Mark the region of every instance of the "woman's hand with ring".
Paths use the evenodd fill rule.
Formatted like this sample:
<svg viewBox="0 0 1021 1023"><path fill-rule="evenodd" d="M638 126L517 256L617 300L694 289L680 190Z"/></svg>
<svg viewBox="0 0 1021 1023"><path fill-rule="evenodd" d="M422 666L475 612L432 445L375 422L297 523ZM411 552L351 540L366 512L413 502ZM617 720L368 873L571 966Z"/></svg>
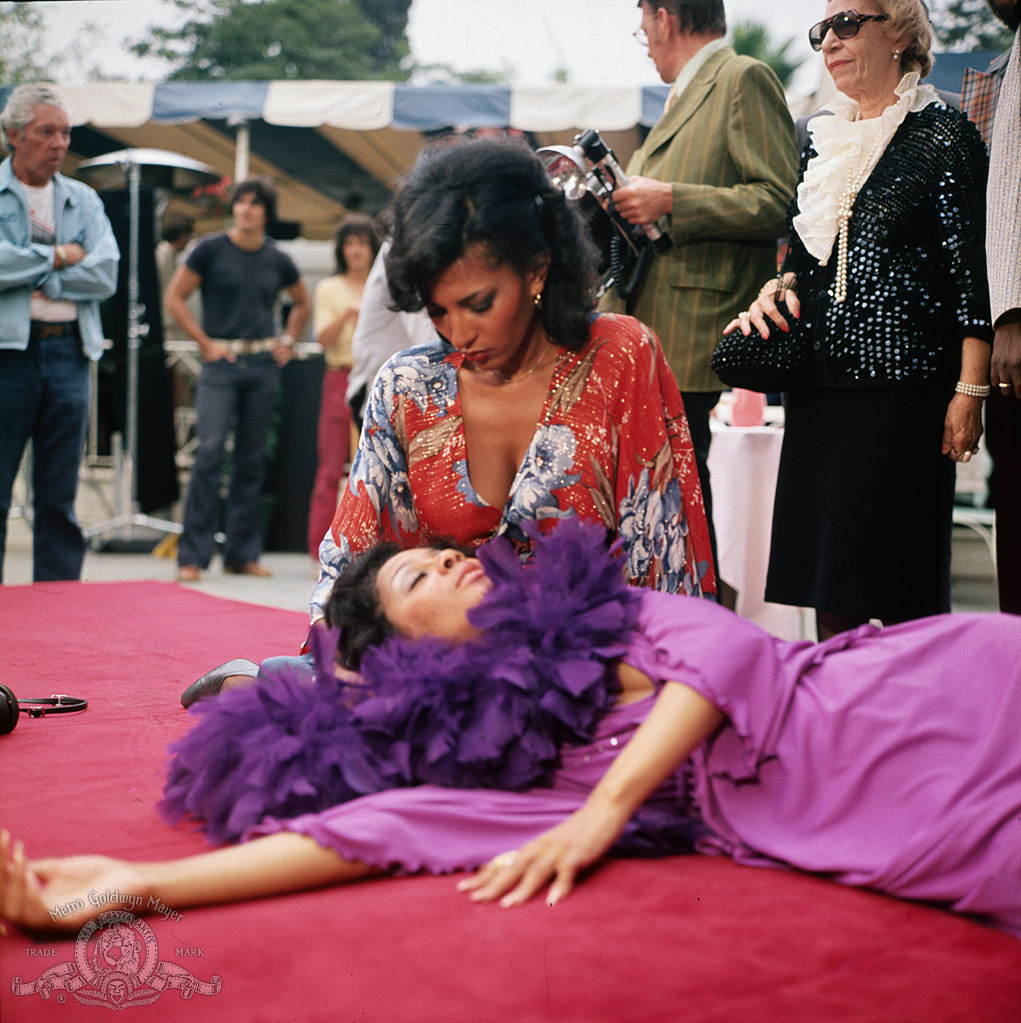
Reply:
<svg viewBox="0 0 1021 1023"><path fill-rule="evenodd" d="M942 447L942 454L948 454L954 461L965 462L970 460L971 455L978 450L977 445L983 431L981 415L982 399L958 393L951 400L948 406L945 420Z"/></svg>
<svg viewBox="0 0 1021 1023"><path fill-rule="evenodd" d="M994 385L999 396L1021 398L1021 321L1002 324L996 328L990 367L990 383Z"/></svg>
<svg viewBox="0 0 1021 1023"><path fill-rule="evenodd" d="M800 318L800 303L797 294L791 289L795 279L793 274L785 274L783 278L768 283L760 292L758 296L746 312L741 313L725 327L723 333L727 334L739 328L746 337L754 326L764 339L769 337L770 322L789 334L790 324L778 308L776 303L779 299L784 301L791 316L796 319Z"/></svg>
<svg viewBox="0 0 1021 1023"><path fill-rule="evenodd" d="M503 908L519 905L533 897L544 885L550 884L546 902L551 908L570 893L580 871L597 861L615 841L626 822L609 810L599 810L587 804L560 824L515 851L502 853L491 860L470 877L458 883L457 890L468 893L472 901L492 901L498 899Z"/></svg>

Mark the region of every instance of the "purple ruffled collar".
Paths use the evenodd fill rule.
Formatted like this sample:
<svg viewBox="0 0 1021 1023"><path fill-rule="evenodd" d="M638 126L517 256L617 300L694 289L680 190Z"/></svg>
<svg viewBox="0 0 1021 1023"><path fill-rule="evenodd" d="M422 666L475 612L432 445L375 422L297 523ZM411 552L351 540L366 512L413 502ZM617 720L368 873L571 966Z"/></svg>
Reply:
<svg viewBox="0 0 1021 1023"><path fill-rule="evenodd" d="M318 676L313 686L293 670L196 705L198 724L174 745L161 812L174 824L187 816L201 821L210 841L233 841L265 816L287 818L318 810L370 792L428 782L453 787L519 790L549 783L563 745L588 741L618 693L614 667L636 627L639 597L624 582L620 562L607 556L604 530L572 518L536 541L533 558L523 566L507 541L495 540L480 549L479 556L494 586L469 617L485 634L480 640L455 646L438 641L394 638L362 659L363 684L338 683L332 674L336 637L321 629L312 636Z"/></svg>

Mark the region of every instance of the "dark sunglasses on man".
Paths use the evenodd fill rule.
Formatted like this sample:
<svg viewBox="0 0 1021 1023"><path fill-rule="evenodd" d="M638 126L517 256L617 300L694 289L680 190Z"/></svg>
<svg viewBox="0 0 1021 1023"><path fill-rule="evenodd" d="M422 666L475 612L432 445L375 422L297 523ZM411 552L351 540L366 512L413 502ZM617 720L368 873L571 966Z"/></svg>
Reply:
<svg viewBox="0 0 1021 1023"><path fill-rule="evenodd" d="M862 15L850 9L837 14L812 26L809 31L809 42L814 51L820 51L827 32L832 29L838 39L847 39L857 35L862 24L871 21L884 21L889 20L889 15Z"/></svg>

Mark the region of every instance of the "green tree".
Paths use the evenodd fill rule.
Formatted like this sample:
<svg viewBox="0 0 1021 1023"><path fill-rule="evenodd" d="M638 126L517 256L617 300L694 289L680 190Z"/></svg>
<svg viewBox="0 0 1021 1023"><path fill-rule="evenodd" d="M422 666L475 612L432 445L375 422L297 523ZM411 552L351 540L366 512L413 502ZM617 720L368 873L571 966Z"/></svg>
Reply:
<svg viewBox="0 0 1021 1023"><path fill-rule="evenodd" d="M795 74L803 61L790 54L795 41L791 39L779 44L774 44L767 28L759 24L751 22L741 22L733 25L731 32L731 44L737 53L756 58L769 66L776 74L784 89L789 88Z"/></svg>
<svg viewBox="0 0 1021 1023"><path fill-rule="evenodd" d="M935 36L934 49L938 52L1001 51L1010 47L1013 35L1002 22L998 20L990 9L986 0L934 0L930 5L930 17Z"/></svg>
<svg viewBox="0 0 1021 1023"><path fill-rule="evenodd" d="M31 5L21 3L3 2L0 6L0 83L13 85L32 81L51 80L52 70L48 66L44 52L45 25L42 15Z"/></svg>
<svg viewBox="0 0 1021 1023"><path fill-rule="evenodd" d="M384 67L394 60L399 64L409 53L406 31L411 0L359 0L359 4L366 18L380 30L380 38L374 55L377 62Z"/></svg>
<svg viewBox="0 0 1021 1023"><path fill-rule="evenodd" d="M406 35L408 0L232 0L172 0L188 19L177 28L153 26L148 38L130 47L139 56L160 56L174 65L171 80L376 79L402 79L407 76L402 64L409 51Z"/></svg>

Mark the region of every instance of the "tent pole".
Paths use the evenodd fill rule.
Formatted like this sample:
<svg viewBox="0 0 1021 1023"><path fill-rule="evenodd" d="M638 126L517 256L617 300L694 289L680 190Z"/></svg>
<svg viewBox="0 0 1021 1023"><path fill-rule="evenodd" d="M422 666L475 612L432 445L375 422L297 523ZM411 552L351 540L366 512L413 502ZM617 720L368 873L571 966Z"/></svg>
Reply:
<svg viewBox="0 0 1021 1023"><path fill-rule="evenodd" d="M249 175L250 151L250 129L247 120L239 119L234 123L237 129L236 138L235 171L234 182L238 183L246 179Z"/></svg>

